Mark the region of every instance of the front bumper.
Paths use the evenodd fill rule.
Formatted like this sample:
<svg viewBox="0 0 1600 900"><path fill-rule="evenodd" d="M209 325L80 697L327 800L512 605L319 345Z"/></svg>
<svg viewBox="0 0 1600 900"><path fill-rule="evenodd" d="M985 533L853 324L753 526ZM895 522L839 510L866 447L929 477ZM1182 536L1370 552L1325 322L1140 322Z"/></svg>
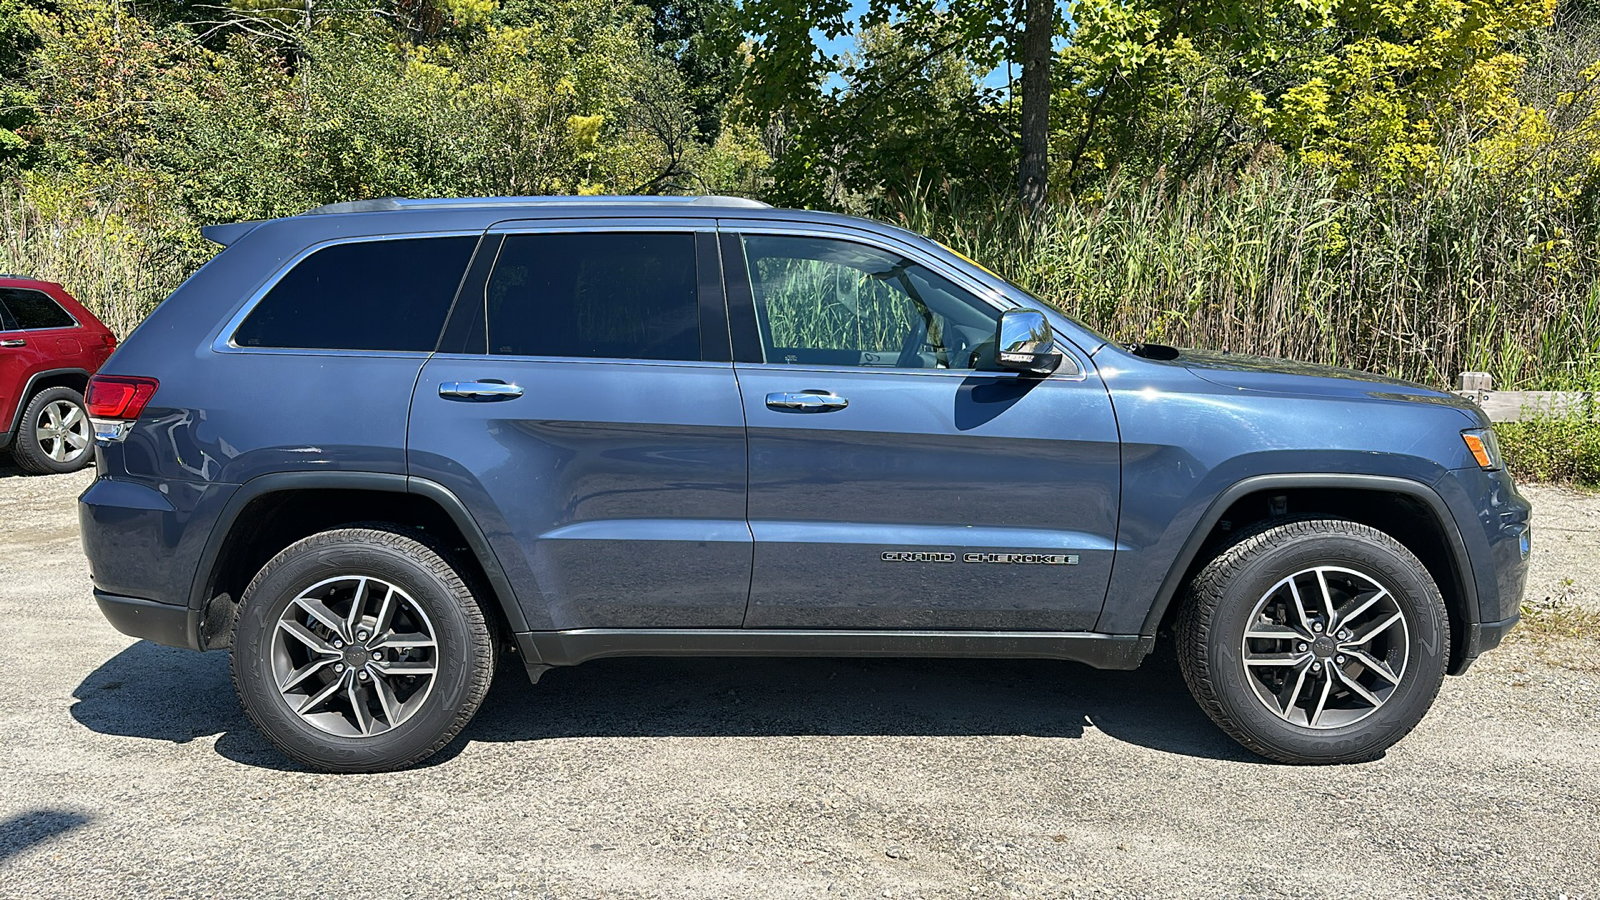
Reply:
<svg viewBox="0 0 1600 900"><path fill-rule="evenodd" d="M1517 492L1514 482L1504 470L1485 471L1476 467L1451 471L1437 485L1459 526L1467 554L1467 577L1471 578L1477 598L1477 613L1456 636L1459 643L1449 673L1462 674L1481 654L1494 649L1519 621L1532 540L1530 503Z"/></svg>
<svg viewBox="0 0 1600 900"><path fill-rule="evenodd" d="M1479 654L1492 650L1499 646L1505 636L1516 627L1521 617L1519 612L1506 619L1495 622L1476 624L1469 627L1473 633L1469 639L1469 643L1475 644Z"/></svg>

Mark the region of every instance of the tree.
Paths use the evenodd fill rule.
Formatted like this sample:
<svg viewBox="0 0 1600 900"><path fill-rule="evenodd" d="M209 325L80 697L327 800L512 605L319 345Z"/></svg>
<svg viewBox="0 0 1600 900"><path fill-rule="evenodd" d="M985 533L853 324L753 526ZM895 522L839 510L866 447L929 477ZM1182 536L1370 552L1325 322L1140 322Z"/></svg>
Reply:
<svg viewBox="0 0 1600 900"><path fill-rule="evenodd" d="M881 103L903 103L902 87L932 62L947 56L957 57L981 74L1004 64L1021 66L1022 122L1016 145L1018 195L1028 207L1037 207L1047 197L1052 43L1061 23L1054 0L871 0L858 23L863 30L890 24L905 45L920 50L898 61L901 69L874 80L880 93L871 100ZM744 7L747 28L758 38L744 93L754 114L780 121L788 131L786 155L803 154L803 161L789 170L800 178L789 198L816 202L822 194L823 153L829 145L848 140L871 140L873 136L828 130L843 123L829 114L839 105L845 90L824 87L825 78L840 72L839 60L822 52L814 40L815 33L833 39L850 31L848 0L749 0ZM998 105L985 115L1009 122L1009 112ZM959 127L959 123L940 123L942 127Z"/></svg>
<svg viewBox="0 0 1600 900"><path fill-rule="evenodd" d="M697 131L708 140L715 140L719 133L725 107L743 73L743 55L738 51L743 38L736 0L641 0L653 13L653 36L657 50L675 66L681 78Z"/></svg>
<svg viewBox="0 0 1600 900"><path fill-rule="evenodd" d="M1045 202L1048 186L1049 107L1051 95L1050 72L1056 21L1054 0L1021 0L1024 7L1023 19L1020 154L1018 181L1019 200L1030 211L1037 211Z"/></svg>
<svg viewBox="0 0 1600 900"><path fill-rule="evenodd" d="M1522 60L1509 46L1521 31L1549 24L1556 0L1268 0L1255 4L1195 4L1173 0L1075 0L1070 44L1064 56L1068 89L1078 100L1079 114L1068 126L1077 133L1068 159L1070 190L1084 184L1086 170L1149 156L1149 148L1160 148L1165 155L1150 161L1159 168L1222 157L1236 145L1272 146L1297 159L1338 173L1346 183L1401 181L1425 171L1438 158L1441 141L1473 141L1499 129L1516 127L1523 114L1514 92ZM1217 121L1217 129L1172 140L1168 133L1150 134L1151 122L1182 128L1195 121Z"/></svg>

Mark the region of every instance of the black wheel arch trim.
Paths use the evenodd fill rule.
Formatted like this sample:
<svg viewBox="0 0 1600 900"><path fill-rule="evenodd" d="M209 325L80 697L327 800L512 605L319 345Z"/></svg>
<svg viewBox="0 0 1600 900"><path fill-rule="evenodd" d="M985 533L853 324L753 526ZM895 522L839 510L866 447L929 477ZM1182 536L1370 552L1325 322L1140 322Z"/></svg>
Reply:
<svg viewBox="0 0 1600 900"><path fill-rule="evenodd" d="M1152 638L1181 587L1184 577L1220 519L1236 501L1247 495L1272 490L1331 488L1402 494L1422 501L1437 520L1447 540L1451 565L1464 594L1467 634L1474 634L1480 619L1478 591L1464 539L1454 515L1441 495L1429 484L1401 477L1342 473L1299 473L1252 476L1235 483L1215 497L1195 526L1164 580L1139 633ZM1475 647L1453 649L1453 656L1463 653L1475 656Z"/></svg>
<svg viewBox="0 0 1600 900"><path fill-rule="evenodd" d="M82 368L70 367L45 370L36 373L29 378L23 390L18 396L12 420L4 435L4 439L0 441L0 447L8 446L18 429L27 405L36 393L35 386L40 380L64 375L81 376L87 381L93 374Z"/></svg>
<svg viewBox="0 0 1600 900"><path fill-rule="evenodd" d="M207 607L212 601L221 552L241 513L250 502L269 494L293 491L350 490L415 494L434 501L442 508L459 530L484 572L512 632L524 632L528 627L514 590L485 534L460 499L445 487L430 480L392 473L350 472L288 472L263 475L242 484L225 505L212 529L200 557L189 598L189 609L195 612L189 619L189 644L198 649L207 649L207 637L201 633Z"/></svg>

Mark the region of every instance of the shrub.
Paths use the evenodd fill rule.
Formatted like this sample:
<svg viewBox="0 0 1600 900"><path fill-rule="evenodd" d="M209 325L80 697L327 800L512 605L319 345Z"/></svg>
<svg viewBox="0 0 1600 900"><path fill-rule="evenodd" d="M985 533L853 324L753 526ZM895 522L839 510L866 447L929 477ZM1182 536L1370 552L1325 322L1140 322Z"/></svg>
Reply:
<svg viewBox="0 0 1600 900"><path fill-rule="evenodd" d="M1520 480L1568 483L1593 489L1600 488L1600 419L1592 405L1575 413L1563 416L1543 415L1515 422L1500 423L1494 427L1507 467Z"/></svg>

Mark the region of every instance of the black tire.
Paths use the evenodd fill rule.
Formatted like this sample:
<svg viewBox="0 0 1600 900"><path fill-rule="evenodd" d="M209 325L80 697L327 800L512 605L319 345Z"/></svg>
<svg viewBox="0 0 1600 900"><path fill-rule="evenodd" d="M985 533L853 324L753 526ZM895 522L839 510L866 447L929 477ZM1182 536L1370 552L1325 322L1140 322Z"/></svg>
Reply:
<svg viewBox="0 0 1600 900"><path fill-rule="evenodd" d="M1175 629L1179 664L1191 692L1212 720L1245 748L1270 759L1293 764L1353 763L1375 759L1411 731L1431 706L1442 684L1450 652L1449 622L1443 599L1428 571L1409 550L1392 537L1371 527L1344 520L1312 518L1269 523L1241 534L1206 565L1191 583ZM1332 691L1313 693L1339 698L1351 708L1338 714L1360 719L1317 729L1288 717L1311 719L1310 708L1298 713L1293 702L1279 700L1276 712L1256 690L1266 668L1246 670L1246 626L1259 633L1257 606L1279 584L1297 573L1332 565L1357 572L1388 593L1395 610L1403 614L1405 640L1388 630L1382 640L1393 642L1387 653L1408 652L1402 670L1380 705L1373 707L1332 678L1335 658L1314 655L1329 652L1327 642L1310 647L1321 678L1336 684ZM1277 644L1270 642L1249 644L1251 654L1283 647L1300 656L1299 638ZM1375 591L1349 597L1382 597Z"/></svg>
<svg viewBox="0 0 1600 900"><path fill-rule="evenodd" d="M245 590L234 625L232 664L234 682L242 707L257 727L285 754L308 767L331 772L374 772L406 768L427 759L454 739L477 711L488 691L496 665L497 649L489 620L461 577L440 552L398 528L351 527L319 533L289 546L265 565ZM315 727L291 708L274 673L274 644L280 619L296 597L319 583L346 576L364 576L386 582L402 590L426 617L434 635L434 682L413 713L390 730L361 736L340 736Z"/></svg>
<svg viewBox="0 0 1600 900"><path fill-rule="evenodd" d="M79 392L67 387L52 387L39 392L30 399L18 421L18 428L12 448L12 455L19 467L32 474L63 474L81 470L94 462L93 435L83 397ZM75 409L88 442L81 450L65 445L67 460L55 460L41 443L37 431L47 410L57 404L66 404Z"/></svg>

